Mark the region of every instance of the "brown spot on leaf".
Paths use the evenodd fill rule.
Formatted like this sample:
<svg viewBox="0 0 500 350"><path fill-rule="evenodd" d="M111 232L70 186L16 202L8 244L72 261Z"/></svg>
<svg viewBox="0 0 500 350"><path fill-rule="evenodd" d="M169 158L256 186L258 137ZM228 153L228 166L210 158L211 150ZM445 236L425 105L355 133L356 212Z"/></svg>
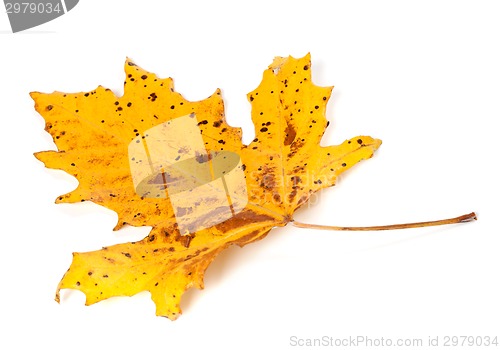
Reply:
<svg viewBox="0 0 500 350"><path fill-rule="evenodd" d="M238 213L231 218L223 222L216 225L219 230L223 232L229 232L233 229L246 226L245 225L262 222L272 222L275 220L273 217L263 214L257 213L249 209L247 209Z"/></svg>
<svg viewBox="0 0 500 350"><path fill-rule="evenodd" d="M193 212L193 208L189 207L177 207L176 214L177 217L181 217L185 215L189 214Z"/></svg>
<svg viewBox="0 0 500 350"><path fill-rule="evenodd" d="M210 160L211 160L212 156L211 153L200 153L196 152L195 154L195 158L198 163L204 163Z"/></svg>
<svg viewBox="0 0 500 350"><path fill-rule="evenodd" d="M284 145L287 146L291 144L294 140L296 136L296 131L292 124L291 123L287 123L287 126L285 130L285 136Z"/></svg>

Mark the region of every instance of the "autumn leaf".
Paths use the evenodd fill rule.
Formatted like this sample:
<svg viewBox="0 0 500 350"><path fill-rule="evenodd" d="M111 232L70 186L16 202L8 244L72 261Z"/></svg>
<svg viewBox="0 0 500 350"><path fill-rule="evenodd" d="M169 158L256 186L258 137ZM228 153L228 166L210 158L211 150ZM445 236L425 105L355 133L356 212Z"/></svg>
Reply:
<svg viewBox="0 0 500 350"><path fill-rule="evenodd" d="M311 63L309 55L299 59L278 57L264 72L262 81L257 89L248 94L256 136L248 146L241 142L241 130L226 124L223 102L219 90L205 100L193 102L187 100L174 90L172 79L161 79L139 67L130 60L125 63L125 86L122 98L103 87L84 93L31 93L36 109L46 120L45 130L51 134L58 150L35 153L47 168L60 169L74 176L80 182L76 189L57 198L55 203L72 203L90 201L115 211L119 218L115 230L125 226L152 226L151 233L141 241L110 246L97 251L73 254L72 264L57 288L56 301L61 289L76 289L85 293L87 305L115 296L131 296L142 291L149 291L156 306L156 314L174 319L180 315L181 295L190 287L203 288L203 275L208 266L221 251L232 245L242 246L264 238L273 227L283 226L292 221L293 213L321 189L333 186L338 176L361 160L370 158L382 142L367 136L357 136L336 146L320 147L320 141L328 124L324 114L332 88L315 86L311 80Z"/></svg>

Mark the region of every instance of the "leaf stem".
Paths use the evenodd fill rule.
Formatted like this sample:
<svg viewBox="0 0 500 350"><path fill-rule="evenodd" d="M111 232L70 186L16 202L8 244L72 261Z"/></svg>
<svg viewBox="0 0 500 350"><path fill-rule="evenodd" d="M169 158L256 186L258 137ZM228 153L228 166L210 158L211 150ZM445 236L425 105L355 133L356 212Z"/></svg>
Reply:
<svg viewBox="0 0 500 350"><path fill-rule="evenodd" d="M302 223L296 221L292 221L292 224L297 227L304 228L309 228L321 230L349 231L371 231L390 230L425 227L444 225L462 223L469 222L477 219L476 213L472 212L471 213L452 218L440 220L423 222L409 223L403 224L385 225L379 226L357 227L349 227L333 226L321 225Z"/></svg>

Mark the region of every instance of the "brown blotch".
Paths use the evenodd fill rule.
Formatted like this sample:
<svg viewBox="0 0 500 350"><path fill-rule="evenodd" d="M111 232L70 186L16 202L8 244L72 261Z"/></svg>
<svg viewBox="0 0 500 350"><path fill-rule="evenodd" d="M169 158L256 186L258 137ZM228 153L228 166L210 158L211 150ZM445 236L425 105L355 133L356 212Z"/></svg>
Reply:
<svg viewBox="0 0 500 350"><path fill-rule="evenodd" d="M244 227L245 225L268 221L271 222L275 220L273 217L264 214L260 214L256 213L251 210L243 210L234 216L230 219L216 225L217 228L222 232L228 232L235 228Z"/></svg>
<svg viewBox="0 0 500 350"><path fill-rule="evenodd" d="M193 209L194 208L188 207L177 207L176 217L181 217L187 214L188 214L192 213Z"/></svg>
<svg viewBox="0 0 500 350"><path fill-rule="evenodd" d="M291 144L294 140L296 136L296 131L291 123L287 123L287 126L285 130L285 135L284 145L287 146Z"/></svg>
<svg viewBox="0 0 500 350"><path fill-rule="evenodd" d="M271 189L275 187L276 185L275 177L274 174L269 173L265 173L262 178L260 185L260 186L265 188L267 189Z"/></svg>
<svg viewBox="0 0 500 350"><path fill-rule="evenodd" d="M293 176L291 177L291 181L292 181L294 185L296 185L301 182L301 178L298 176Z"/></svg>
<svg viewBox="0 0 500 350"><path fill-rule="evenodd" d="M148 179L147 184L157 184L161 185L165 183L163 173L159 173L154 176Z"/></svg>
<svg viewBox="0 0 500 350"><path fill-rule="evenodd" d="M190 235L185 235L180 237L179 240L182 245L186 248L189 248L191 242L194 237L194 234L188 234Z"/></svg>
<svg viewBox="0 0 500 350"><path fill-rule="evenodd" d="M209 154L196 152L195 154L195 158L198 163L204 163L210 160L211 160L211 153Z"/></svg>

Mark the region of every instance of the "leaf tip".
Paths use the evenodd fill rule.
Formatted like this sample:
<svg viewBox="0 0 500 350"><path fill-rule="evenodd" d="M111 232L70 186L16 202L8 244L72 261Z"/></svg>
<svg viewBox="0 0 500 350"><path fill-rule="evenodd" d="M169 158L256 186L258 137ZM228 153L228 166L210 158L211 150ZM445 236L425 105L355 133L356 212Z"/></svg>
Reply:
<svg viewBox="0 0 500 350"><path fill-rule="evenodd" d="M67 203L67 196L58 196L54 201L55 204Z"/></svg>
<svg viewBox="0 0 500 350"><path fill-rule="evenodd" d="M217 88L213 94L208 97L210 99L222 100L221 93L222 95L222 92L220 88ZM167 78L170 79L169 83L173 89L173 80L171 78Z"/></svg>
<svg viewBox="0 0 500 350"><path fill-rule="evenodd" d="M136 66L136 65L133 60L129 57L127 55L125 62L125 66Z"/></svg>
<svg viewBox="0 0 500 350"><path fill-rule="evenodd" d="M41 158L41 154L45 152L46 151L40 151L38 152L34 152L33 155L37 160L42 161Z"/></svg>

